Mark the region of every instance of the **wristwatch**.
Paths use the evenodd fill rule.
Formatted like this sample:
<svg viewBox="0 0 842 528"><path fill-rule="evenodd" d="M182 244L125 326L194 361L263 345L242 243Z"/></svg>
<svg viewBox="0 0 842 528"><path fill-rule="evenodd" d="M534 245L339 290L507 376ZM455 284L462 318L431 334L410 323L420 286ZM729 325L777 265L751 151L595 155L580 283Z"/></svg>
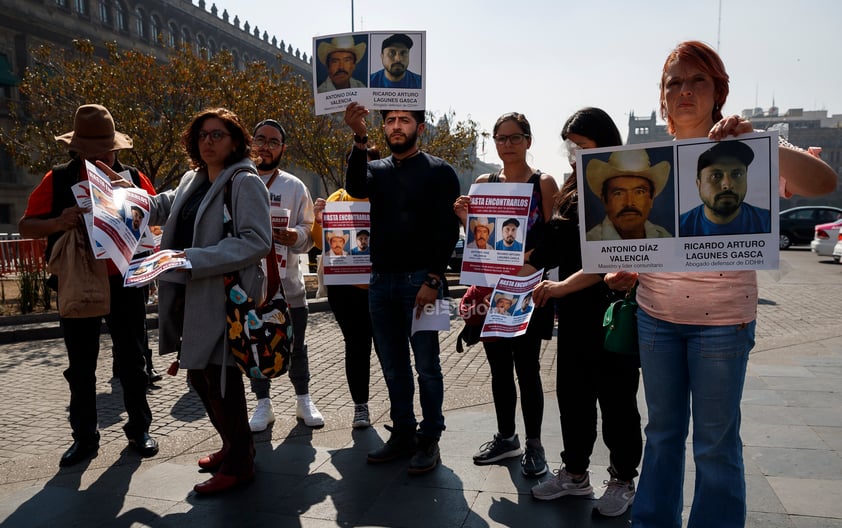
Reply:
<svg viewBox="0 0 842 528"><path fill-rule="evenodd" d="M366 135L361 137L355 133L353 137L355 143L362 144L367 144L368 142L368 136Z"/></svg>
<svg viewBox="0 0 842 528"><path fill-rule="evenodd" d="M442 281L440 278L428 275L424 282L424 284L433 289L437 290L442 286Z"/></svg>

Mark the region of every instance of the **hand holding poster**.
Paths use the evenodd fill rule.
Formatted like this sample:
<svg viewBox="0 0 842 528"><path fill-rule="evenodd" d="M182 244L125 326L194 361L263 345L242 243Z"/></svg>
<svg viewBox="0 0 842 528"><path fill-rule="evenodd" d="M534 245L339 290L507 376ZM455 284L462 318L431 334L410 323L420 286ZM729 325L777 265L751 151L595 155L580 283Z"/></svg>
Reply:
<svg viewBox="0 0 842 528"><path fill-rule="evenodd" d="M584 271L592 274L623 270L641 272L708 271L774 269L778 268L778 141L776 132L747 134L716 142L704 138L577 151L577 181L579 191L580 236Z"/></svg>
<svg viewBox="0 0 842 528"><path fill-rule="evenodd" d="M366 202L327 202L322 215L323 241L323 252L322 256L324 283L328 285L353 284L368 284L371 271L370 250L370 204Z"/></svg>
<svg viewBox="0 0 842 528"><path fill-rule="evenodd" d="M285 208L278 207L273 204L270 209L275 251L279 269L279 275L281 279L286 278L286 270L288 259L288 247L278 241L278 237L281 231L285 231L289 227L290 210Z"/></svg>
<svg viewBox="0 0 842 528"><path fill-rule="evenodd" d="M111 180L90 162L85 162L88 178L91 202L93 234L91 241L96 258L110 258L121 273L126 274L129 263L137 248L140 240L147 227L149 211L149 202L147 193L144 189L117 187L113 186Z"/></svg>
<svg viewBox="0 0 842 528"><path fill-rule="evenodd" d="M526 277L504 275L500 277L490 299L490 306L484 322L480 337L516 337L525 333L533 312L534 304L532 297L532 293L536 286L541 282L544 270L542 269Z"/></svg>
<svg viewBox="0 0 842 528"><path fill-rule="evenodd" d="M124 286L129 287L139 287L147 284L166 271L176 269L190 269L191 265L183 251L171 250L163 250L148 256L135 259L130 262L124 279Z"/></svg>
<svg viewBox="0 0 842 528"><path fill-rule="evenodd" d="M408 110L425 110L425 85L426 33L422 31L348 33L313 37L313 78L315 109L317 115L344 111L349 102L357 102L370 109L383 110L393 109Z"/></svg>
<svg viewBox="0 0 842 528"><path fill-rule="evenodd" d="M514 274L522 267L524 254L523 244L525 237L533 185L528 183L482 183L472 185L469 192L470 199L466 225L466 239L460 283L492 287L501 274Z"/></svg>

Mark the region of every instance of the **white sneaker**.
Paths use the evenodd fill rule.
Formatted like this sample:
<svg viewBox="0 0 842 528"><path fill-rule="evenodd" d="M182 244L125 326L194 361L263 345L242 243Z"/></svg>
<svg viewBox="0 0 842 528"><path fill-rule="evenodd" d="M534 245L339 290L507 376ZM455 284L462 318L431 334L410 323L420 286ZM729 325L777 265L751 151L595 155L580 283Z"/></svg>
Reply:
<svg viewBox="0 0 842 528"><path fill-rule="evenodd" d="M296 417L303 420L305 424L310 427L320 427L324 425L324 420L322 415L313 403L309 394L297 395Z"/></svg>
<svg viewBox="0 0 842 528"><path fill-rule="evenodd" d="M371 424L370 419L368 404L364 403L362 404L355 404L355 410L352 425L353 428L357 429L370 427Z"/></svg>
<svg viewBox="0 0 842 528"><path fill-rule="evenodd" d="M249 422L249 427L252 432L260 432L266 430L269 424L274 422L275 418L272 403L269 398L263 398L257 400L257 406Z"/></svg>
<svg viewBox="0 0 842 528"><path fill-rule="evenodd" d="M609 481L605 481L606 489L602 496L597 500L594 506L599 513L605 516L613 517L622 515L629 507L633 503L635 495L635 486L633 481L623 481L612 477Z"/></svg>
<svg viewBox="0 0 842 528"><path fill-rule="evenodd" d="M590 495L593 490L590 484L588 472L585 474L581 481L574 481L572 475L567 472L564 468L558 470L554 470L555 477L545 481L537 485L532 488L532 494L536 499L545 500L551 500L568 495L581 496Z"/></svg>

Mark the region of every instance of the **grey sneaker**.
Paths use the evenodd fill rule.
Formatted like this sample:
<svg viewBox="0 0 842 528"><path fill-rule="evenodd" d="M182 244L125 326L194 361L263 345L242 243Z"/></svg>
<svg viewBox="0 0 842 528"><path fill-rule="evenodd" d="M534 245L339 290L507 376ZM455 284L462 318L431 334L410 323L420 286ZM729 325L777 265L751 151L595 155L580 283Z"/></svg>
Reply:
<svg viewBox="0 0 842 528"><path fill-rule="evenodd" d="M410 461L408 472L411 474L422 474L435 469L440 462L440 452L438 443L438 439L418 434L416 438L417 448Z"/></svg>
<svg viewBox="0 0 842 528"><path fill-rule="evenodd" d="M505 459L520 456L523 452L520 445L518 436L516 433L513 439L509 440L502 438L500 434L495 434L493 440L482 445L477 453L473 455L473 460L475 464L480 465L490 464Z"/></svg>
<svg viewBox="0 0 842 528"><path fill-rule="evenodd" d="M531 445L527 439L526 448L521 461L521 467L523 475L530 477L537 477L546 473L548 469L545 454L544 448L540 446Z"/></svg>
<svg viewBox="0 0 842 528"><path fill-rule="evenodd" d="M568 495L581 496L592 495L593 489L590 484L588 472L585 474L581 481L577 482L573 479L572 475L562 468L553 472L556 476L537 485L532 488L532 494L536 499L545 500L552 500Z"/></svg>
<svg viewBox="0 0 842 528"><path fill-rule="evenodd" d="M620 516L632 505L635 495L635 486L633 481L623 481L612 477L609 481L605 481L606 489L602 496L597 500L594 507L602 515L610 517Z"/></svg>
<svg viewBox="0 0 842 528"><path fill-rule="evenodd" d="M355 404L355 410L352 425L354 429L366 428L371 426L368 404L364 403L365 404Z"/></svg>

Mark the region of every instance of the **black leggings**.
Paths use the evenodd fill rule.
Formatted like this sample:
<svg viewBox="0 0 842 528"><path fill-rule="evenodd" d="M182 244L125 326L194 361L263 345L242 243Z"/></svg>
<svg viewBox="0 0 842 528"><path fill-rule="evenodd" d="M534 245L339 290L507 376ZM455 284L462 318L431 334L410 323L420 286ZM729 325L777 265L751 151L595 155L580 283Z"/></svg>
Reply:
<svg viewBox="0 0 842 528"><path fill-rule="evenodd" d="M515 432L515 415L517 400L517 390L515 384L515 372L521 397L521 410L524 418L526 439L540 439L544 405L544 397L540 375L540 364L539 357L541 340L539 336L527 334L512 338L505 338L491 342L485 342L484 346L492 377L492 390L498 426L498 432L505 438L511 437Z"/></svg>

